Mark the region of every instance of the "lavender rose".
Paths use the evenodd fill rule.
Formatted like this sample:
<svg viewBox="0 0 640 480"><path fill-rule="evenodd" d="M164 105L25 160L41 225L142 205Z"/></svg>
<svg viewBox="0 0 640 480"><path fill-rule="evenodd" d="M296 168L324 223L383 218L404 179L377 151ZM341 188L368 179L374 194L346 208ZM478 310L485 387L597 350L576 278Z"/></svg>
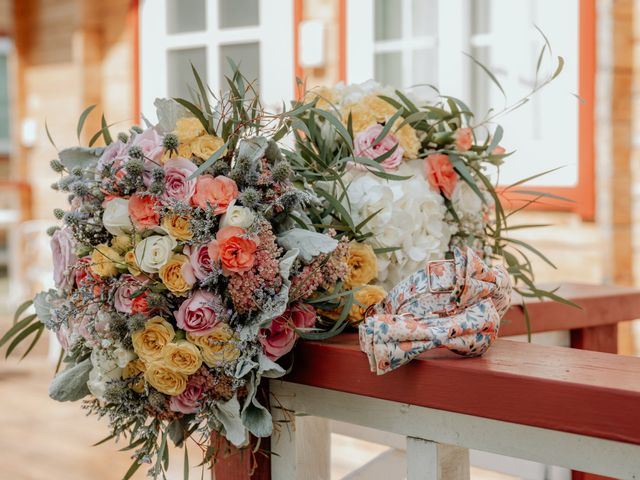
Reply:
<svg viewBox="0 0 640 480"><path fill-rule="evenodd" d="M182 303L177 312L174 312L178 328L191 333L196 336L203 335L209 332L219 323L227 317L220 298L212 293L204 290L196 290L189 298Z"/></svg>
<svg viewBox="0 0 640 480"><path fill-rule="evenodd" d="M396 147L394 151L379 164L387 171L392 170L398 167L401 163L404 152L403 148L400 146L397 138L393 133L389 132L378 142L374 144L375 140L382 132L383 126L379 124L375 124L365 130L357 135L354 142L354 152L356 156L369 158L374 160L384 154L386 154ZM358 168L363 167L361 164L356 164Z"/></svg>
<svg viewBox="0 0 640 480"><path fill-rule="evenodd" d="M162 197L166 200L176 200L184 202L188 202L194 194L196 185L196 179L187 180L196 170L197 166L188 159L177 157L168 161L164 164L165 180L165 191Z"/></svg>
<svg viewBox="0 0 640 480"><path fill-rule="evenodd" d="M75 253L75 243L70 231L66 229L57 230L53 235L50 243L52 252L53 262L53 270L55 287L67 292L73 285L73 276L70 267L77 262L78 258Z"/></svg>
<svg viewBox="0 0 640 480"><path fill-rule="evenodd" d="M187 414L196 413L200 406L200 401L203 395L204 391L202 383L199 379L191 377L184 391L179 395L171 397L169 407L171 411Z"/></svg>

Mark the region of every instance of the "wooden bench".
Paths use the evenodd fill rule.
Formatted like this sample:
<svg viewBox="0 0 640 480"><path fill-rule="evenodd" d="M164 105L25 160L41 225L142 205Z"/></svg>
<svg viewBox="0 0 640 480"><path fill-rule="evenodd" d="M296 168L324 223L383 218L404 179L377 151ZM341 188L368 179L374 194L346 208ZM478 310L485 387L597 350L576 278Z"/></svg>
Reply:
<svg viewBox="0 0 640 480"><path fill-rule="evenodd" d="M640 318L640 290L623 287L570 284L561 285L559 294L582 306L582 310L551 302L527 301L531 323L531 332L536 333L565 330L570 332L570 345L575 348L615 353L617 349L617 323L624 321ZM387 385L384 390L391 389L392 380L385 380L393 376L376 377L367 370L366 358L357 347L354 336L345 335L324 343L306 342L300 344L296 349L294 370L285 383L274 382L271 392L275 395L274 404L281 401L279 394L287 391L299 398L304 395L300 392L318 394L320 398L338 395L356 395L360 397L368 398L366 392L341 391L338 384L334 384L331 375L324 378L330 382L322 384L300 381L302 377L309 379L320 378L321 362L310 362L301 364L301 359L314 356L318 348L340 360L331 363L341 374L347 375L346 384L357 385L371 381ZM509 363L509 355L520 358L521 352L526 352L526 358L539 362L545 360L545 356L552 355L556 362L581 361L589 357L573 357L573 350L522 344L506 341L500 341L495 353L492 349L486 359L430 358L431 362L447 360L450 362L463 361L451 364L464 369L469 368L475 371L476 366L465 364L469 362L487 366L494 365L485 361L498 361L517 369L517 365ZM215 465L214 478L220 480L249 478L248 460L238 455L233 455ZM329 432L327 422L302 416L297 423L298 440L303 437L307 439L315 437L315 448L318 449L318 442L325 444L325 450L328 451ZM500 332L501 336L526 335L527 329L519 298L514 298L514 304L506 316ZM287 478L274 475L270 478L270 468L266 457L258 456L258 466L251 479ZM536 457L536 461L567 465L573 468L587 470L574 464L557 462L555 457L545 457L541 454ZM434 415L445 415L449 399L438 407L419 405L411 408L443 408L430 413ZM319 458L315 458L314 469L328 468L328 456L321 454ZM576 383L569 370L564 372L562 379L568 381L566 388ZM592 380L598 383L598 375L606 376L606 371L600 368L590 373ZM409 393L415 390L413 381L405 386L395 386ZM597 477L574 472L574 480L579 480ZM495 451L485 446L466 445L466 448ZM583 368L576 369L587 377L590 366L586 363ZM536 418L540 416L535 410L528 412L522 408L520 411ZM560 374L565 365L560 364L547 366L559 369L554 374ZM505 388L504 396L512 395L507 383L500 388ZM407 370L413 372L411 376L416 377L416 367L410 365ZM346 406L356 399L350 398L342 398ZM523 458L529 457L502 451L508 455ZM553 427L563 424L562 417L556 421ZM374 396L371 400L382 401L390 401L384 397L378 399ZM324 478L324 474L318 474L307 478ZM531 378L525 376L520 379L526 384ZM614 394L605 390L601 391L602 395ZM437 447L436 451L445 452L444 447ZM612 430L616 428L613 424L606 427ZM580 436L591 437L584 431ZM276 467L279 461L277 456L274 460ZM640 383L640 379L634 376L635 382ZM551 381L547 386L555 385L555 381ZM618 358L605 354L606 358ZM636 430L640 430L640 425L636 423ZM575 352L577 356L586 352ZM310 415L321 415L308 411ZM534 408L539 404L532 401ZM517 375L513 370L509 375ZM640 371L636 364L635 371ZM449 455L454 450L448 449ZM519 404L511 406L520 408ZM435 438L430 441L441 441ZM620 361L636 361L634 359ZM402 404L402 400L394 400ZM543 381L543 376L537 379ZM488 429L487 435L492 435Z"/></svg>

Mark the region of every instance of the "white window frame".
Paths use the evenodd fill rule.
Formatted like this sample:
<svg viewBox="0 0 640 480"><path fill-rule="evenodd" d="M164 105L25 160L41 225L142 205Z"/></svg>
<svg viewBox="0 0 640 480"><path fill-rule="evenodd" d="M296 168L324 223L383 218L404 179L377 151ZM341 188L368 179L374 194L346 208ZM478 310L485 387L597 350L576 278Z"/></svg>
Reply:
<svg viewBox="0 0 640 480"><path fill-rule="evenodd" d="M217 84L220 74L219 50L221 46L232 44L253 43L258 42L260 51L259 88L261 97L266 106L277 105L294 97L293 11L293 0L259 0L259 26L239 27L219 29L218 24L218 0L206 0L206 30L171 34L167 34L167 0L141 0L140 5L139 25L140 37L140 72L141 112L152 121L155 121L155 108L152 104L157 97L167 97L168 88L167 51L174 50L206 47L207 80L214 93L222 87Z"/></svg>
<svg viewBox="0 0 640 480"><path fill-rule="evenodd" d="M10 61L10 54L12 50L12 44L11 40L7 37L0 37L0 56L5 56L7 60L8 72L8 77L10 77L10 70L11 66ZM11 137L12 133L11 116L11 105L9 105L9 137L5 139L0 138L0 154L5 155L10 154L11 150ZM9 99L11 101L11 87L9 84L10 78L7 79L7 84Z"/></svg>

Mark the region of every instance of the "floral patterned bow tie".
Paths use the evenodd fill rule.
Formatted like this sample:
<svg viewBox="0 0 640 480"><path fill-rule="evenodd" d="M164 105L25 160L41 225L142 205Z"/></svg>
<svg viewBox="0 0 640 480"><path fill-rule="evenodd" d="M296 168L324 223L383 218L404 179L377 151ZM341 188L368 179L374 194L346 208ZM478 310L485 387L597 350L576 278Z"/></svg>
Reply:
<svg viewBox="0 0 640 480"><path fill-rule="evenodd" d="M359 327L360 349L367 354L371 371L381 375L405 364L424 351L437 348L446 348L463 356L480 356L486 351L497 336L501 319L509 307L511 298L511 284L509 275L503 266L490 267L469 247L465 251L455 248L454 259L429 262L426 267L414 273L392 289L382 302L373 307L365 320Z"/></svg>

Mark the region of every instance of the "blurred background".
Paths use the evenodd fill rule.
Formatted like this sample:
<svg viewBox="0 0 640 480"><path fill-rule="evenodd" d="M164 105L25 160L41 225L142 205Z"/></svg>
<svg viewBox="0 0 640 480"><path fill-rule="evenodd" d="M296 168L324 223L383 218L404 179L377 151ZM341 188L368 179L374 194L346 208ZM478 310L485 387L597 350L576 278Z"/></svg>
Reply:
<svg viewBox="0 0 640 480"><path fill-rule="evenodd" d="M139 122L141 113L154 120L153 99L162 96L187 96L191 61L215 90L225 87L220 80L230 71L225 58L231 56L247 76L257 78L264 102L272 106L297 95L296 77L303 79L308 87L375 80L427 96L434 93L426 84L463 99L477 112L513 104L536 85L536 62L545 40L535 25L547 36L551 48L544 53L564 56L565 68L559 78L514 113L499 119L505 130L503 147L516 151L501 173L502 182L507 183L556 167L564 167L527 185L530 189L570 198L573 202L544 200L516 216L516 223L552 224L548 227L519 231L518 235L546 253L558 269L537 262L538 283L575 282L640 285L640 102L640 2L631 0L109 0L0 0L0 333L10 326L13 308L37 291L52 286L51 261L46 228L53 223L52 208L65 206L65 197L48 188L57 178L47 165L57 152L48 139L45 122L57 147L76 145L76 120L87 104L99 105L85 123L84 145L100 127L100 111L117 132ZM0 477L10 479L118 479L129 465L127 454L115 454L113 445L88 446L105 436L105 424L83 417L79 405L55 404L45 394L53 369L45 341L26 361L0 363ZM343 432L332 436L334 478L338 478L384 451L384 447L348 438ZM474 478L569 478L566 472L522 466L515 477L474 468ZM636 356L640 349L640 328L632 323L618 326L619 353ZM489 67L506 90L507 101L486 74L462 53L471 54ZM534 341L564 344L564 336L537 336ZM507 206L518 209L522 201L512 197ZM546 57L540 75L554 62Z"/></svg>

